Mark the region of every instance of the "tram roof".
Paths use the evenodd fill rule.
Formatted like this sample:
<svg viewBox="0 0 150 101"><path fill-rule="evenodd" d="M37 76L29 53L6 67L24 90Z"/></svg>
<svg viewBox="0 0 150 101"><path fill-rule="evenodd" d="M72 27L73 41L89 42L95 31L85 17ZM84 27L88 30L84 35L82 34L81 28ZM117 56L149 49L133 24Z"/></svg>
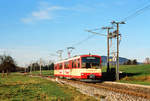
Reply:
<svg viewBox="0 0 150 101"><path fill-rule="evenodd" d="M96 57L100 55L91 55L87 54L89 55L85 54L87 55L77 55L73 57L62 60L55 62L55 64L56 64L69 61L72 60L77 59L83 56L96 56Z"/></svg>

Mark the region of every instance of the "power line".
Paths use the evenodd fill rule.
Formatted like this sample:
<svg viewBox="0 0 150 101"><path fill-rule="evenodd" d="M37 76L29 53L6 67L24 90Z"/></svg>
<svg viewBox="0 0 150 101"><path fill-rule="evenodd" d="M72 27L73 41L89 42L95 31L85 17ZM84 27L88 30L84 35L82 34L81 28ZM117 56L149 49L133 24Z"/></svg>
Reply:
<svg viewBox="0 0 150 101"><path fill-rule="evenodd" d="M80 41L75 44L72 45L73 47L81 44L90 39L94 37L96 35L89 35L88 37Z"/></svg>
<svg viewBox="0 0 150 101"><path fill-rule="evenodd" d="M126 21L141 14L147 10L150 9L150 4L147 5L139 9L130 15L124 18L122 21Z"/></svg>
<svg viewBox="0 0 150 101"><path fill-rule="evenodd" d="M84 39L70 46L73 47L75 49L74 47L80 45L90 39L94 37L96 33L97 32L94 32L95 34L90 35ZM68 50L68 47L57 51L57 53L60 55L58 55L61 60L62 58L62 54L63 50ZM94 28L96 29L92 29L95 30L101 30L98 28ZM103 34L102 34L104 36L108 36ZM91 30L87 30L85 31L89 31Z"/></svg>
<svg viewBox="0 0 150 101"><path fill-rule="evenodd" d="M91 35L90 35L84 39L72 45L72 47L74 47L81 44L90 39L94 37L96 35L93 34ZM101 30L101 28L97 27L97 28L89 30L85 30L85 31L97 34L101 34L100 33L94 32L92 31ZM102 34L100 35L106 36L108 35Z"/></svg>
<svg viewBox="0 0 150 101"><path fill-rule="evenodd" d="M91 30L86 30L84 31L90 32L94 34L100 35L103 36L107 36L107 35L95 32L94 32Z"/></svg>

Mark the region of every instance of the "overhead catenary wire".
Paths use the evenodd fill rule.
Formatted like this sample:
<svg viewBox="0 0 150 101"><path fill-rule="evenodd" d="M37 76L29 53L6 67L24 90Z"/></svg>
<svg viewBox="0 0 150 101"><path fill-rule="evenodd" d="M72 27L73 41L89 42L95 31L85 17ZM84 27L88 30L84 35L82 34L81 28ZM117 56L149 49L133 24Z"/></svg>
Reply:
<svg viewBox="0 0 150 101"><path fill-rule="evenodd" d="M131 19L143 13L143 12L145 12L146 10L150 9L150 3L147 5L146 6L144 5L144 7L142 7L136 10L134 13L131 14L131 15L129 15L126 17L122 21L126 21ZM149 1L150 2L150 1Z"/></svg>
<svg viewBox="0 0 150 101"><path fill-rule="evenodd" d="M82 44L83 43L87 41L95 36L95 34L91 34L93 35L90 35L84 39L76 43L71 45L71 47L75 47ZM66 48L62 49L60 49L64 51L68 49ZM92 29L95 30L99 30L97 27L96 29Z"/></svg>
<svg viewBox="0 0 150 101"><path fill-rule="evenodd" d="M81 44L90 39L94 37L96 35L89 35L89 36L82 40L72 45L74 47Z"/></svg>
<svg viewBox="0 0 150 101"><path fill-rule="evenodd" d="M91 30L86 30L84 31L90 32L94 34L100 35L103 36L107 36L107 35L95 32L94 32Z"/></svg>
<svg viewBox="0 0 150 101"><path fill-rule="evenodd" d="M83 43L86 41L87 41L92 38L97 34L98 35L107 36L107 35L95 32L92 31L101 30L101 28L94 28L96 29L89 30L85 30L85 31L93 33L93 34L90 35L84 39L72 45L74 47Z"/></svg>
<svg viewBox="0 0 150 101"><path fill-rule="evenodd" d="M82 44L92 38L97 34L98 35L106 36L108 35L98 33L96 32L92 32L93 30L94 31L101 30L102 31L100 28L97 28L90 30L86 30L84 31L90 32L91 31L91 32L92 33L94 33L90 35L82 40L81 40L78 42L69 46L74 47L75 47ZM63 48L65 49L61 49L63 50L67 50L67 48Z"/></svg>

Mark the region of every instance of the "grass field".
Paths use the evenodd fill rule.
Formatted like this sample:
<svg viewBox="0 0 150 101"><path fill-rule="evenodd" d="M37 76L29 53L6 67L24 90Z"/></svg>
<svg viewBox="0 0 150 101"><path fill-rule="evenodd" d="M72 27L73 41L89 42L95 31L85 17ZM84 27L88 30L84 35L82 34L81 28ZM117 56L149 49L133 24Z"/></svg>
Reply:
<svg viewBox="0 0 150 101"><path fill-rule="evenodd" d="M142 64L140 65L120 65L119 67L119 71L123 72L121 73L123 74L120 74L124 76L120 78L122 79L118 82L131 83L136 84L149 85L150 85L150 65ZM103 72L106 72L106 68L104 65L103 70Z"/></svg>
<svg viewBox="0 0 150 101"><path fill-rule="evenodd" d="M52 70L42 70L42 75L46 76L50 76L53 77L54 75L54 71ZM39 75L40 73L40 71L34 71L33 70L32 75Z"/></svg>
<svg viewBox="0 0 150 101"><path fill-rule="evenodd" d="M120 67L120 71L124 72L129 73L135 74L137 76L141 76L150 75L150 65L149 65L143 64L145 65L121 65Z"/></svg>
<svg viewBox="0 0 150 101"><path fill-rule="evenodd" d="M69 86L57 84L57 83L46 80L39 78L32 77L16 74L12 74L7 77L3 78L0 77L0 101L94 101L96 100L92 97L87 96L82 94L76 90L76 89Z"/></svg>
<svg viewBox="0 0 150 101"><path fill-rule="evenodd" d="M150 85L150 65L127 65L123 66L124 65L120 66L120 71L123 71L121 72L126 73L126 77L123 78L119 81L122 82L130 83L139 84L146 85Z"/></svg>

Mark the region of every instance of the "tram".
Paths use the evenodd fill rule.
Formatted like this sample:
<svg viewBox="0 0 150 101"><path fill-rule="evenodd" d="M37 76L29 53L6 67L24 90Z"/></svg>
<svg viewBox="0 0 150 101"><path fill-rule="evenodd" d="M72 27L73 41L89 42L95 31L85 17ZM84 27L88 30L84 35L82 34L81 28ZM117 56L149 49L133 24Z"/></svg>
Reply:
<svg viewBox="0 0 150 101"><path fill-rule="evenodd" d="M102 76L102 68L101 61L102 63L101 56L95 55L79 55L81 56L77 56L63 60L56 62L54 66L54 76L62 78L73 79L75 79L87 82L95 82L100 81L100 80Z"/></svg>

